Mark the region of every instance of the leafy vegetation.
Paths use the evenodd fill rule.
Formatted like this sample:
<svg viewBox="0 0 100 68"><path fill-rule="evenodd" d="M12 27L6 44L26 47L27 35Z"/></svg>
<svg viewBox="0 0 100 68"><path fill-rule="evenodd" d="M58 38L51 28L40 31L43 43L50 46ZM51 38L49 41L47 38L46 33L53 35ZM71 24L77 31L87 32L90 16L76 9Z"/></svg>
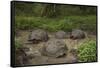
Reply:
<svg viewBox="0 0 100 68"><path fill-rule="evenodd" d="M83 6L71 5L55 4L38 3L33 3L21 2L15 2L15 20L16 30L27 30L31 29L40 28L50 31L59 31L57 30L71 31L73 29L78 28L83 30L92 32L96 32L96 7L90 6Z"/></svg>
<svg viewBox="0 0 100 68"><path fill-rule="evenodd" d="M81 45L80 46L78 49L78 52L79 62L92 62L97 61L96 52L96 41L94 40L90 40L92 41L88 41L84 43Z"/></svg>
<svg viewBox="0 0 100 68"><path fill-rule="evenodd" d="M19 48L22 47L22 43L17 39L15 39L15 46L17 50Z"/></svg>
<svg viewBox="0 0 100 68"><path fill-rule="evenodd" d="M76 28L81 29L87 31L85 30L90 31L94 31L95 33L96 29L96 24L95 23L96 21L95 16L91 15L93 16L70 16L67 18L68 17L63 18L59 18L53 19L48 18L34 17L28 17L16 16L15 23L16 21L16 29L28 30L29 29L41 28L49 31L59 31L57 30L71 31L71 30Z"/></svg>

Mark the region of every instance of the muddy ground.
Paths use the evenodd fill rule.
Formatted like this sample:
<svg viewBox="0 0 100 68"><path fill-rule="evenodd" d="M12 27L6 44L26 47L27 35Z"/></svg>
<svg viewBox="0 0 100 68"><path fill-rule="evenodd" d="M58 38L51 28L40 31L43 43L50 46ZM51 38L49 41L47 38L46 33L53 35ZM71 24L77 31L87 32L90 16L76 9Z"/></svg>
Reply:
<svg viewBox="0 0 100 68"><path fill-rule="evenodd" d="M86 40L87 41L91 39L95 39L96 38L95 35L86 35L88 36L84 39L80 40L72 40L68 38L66 39L60 39L63 40L66 44L66 45L68 48L68 52L66 52L66 55L62 57L56 58L44 56L39 52L43 46L45 42L41 42L38 44L27 44L28 40L27 42L29 34L31 32L27 31L20 31L18 38L17 36L16 39L20 40L20 41L23 45L23 46L31 48L33 53L35 53L36 57L35 55L34 58L29 61L31 62L24 65L36 65L47 64L51 64L66 63L71 63L78 62L78 57L75 55L69 52L73 49L76 49L77 51L77 48L81 45L79 44L83 44ZM50 38L50 39L54 38L54 34L52 33L48 33Z"/></svg>

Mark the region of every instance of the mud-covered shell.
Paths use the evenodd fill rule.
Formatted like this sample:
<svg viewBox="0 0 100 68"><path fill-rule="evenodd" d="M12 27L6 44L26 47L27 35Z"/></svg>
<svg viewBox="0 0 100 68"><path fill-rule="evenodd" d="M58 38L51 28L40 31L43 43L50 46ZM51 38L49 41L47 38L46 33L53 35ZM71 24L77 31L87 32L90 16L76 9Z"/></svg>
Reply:
<svg viewBox="0 0 100 68"><path fill-rule="evenodd" d="M68 49L65 43L62 41L58 39L53 39L49 40L48 43L47 41L45 45L44 43L44 45L41 52L42 52L42 54L46 56L54 57L57 58L55 57L60 57L64 55L66 55Z"/></svg>
<svg viewBox="0 0 100 68"><path fill-rule="evenodd" d="M46 31L39 29L32 31L30 35L29 34L29 39L27 40L32 41L36 40L43 41L47 41L48 39L48 35Z"/></svg>
<svg viewBox="0 0 100 68"><path fill-rule="evenodd" d="M59 39L63 39L66 38L66 32L62 31L59 31L55 33L55 38Z"/></svg>
<svg viewBox="0 0 100 68"><path fill-rule="evenodd" d="M77 30L73 30L71 34L70 38L75 39L82 39L86 37L85 32L81 30L75 29Z"/></svg>

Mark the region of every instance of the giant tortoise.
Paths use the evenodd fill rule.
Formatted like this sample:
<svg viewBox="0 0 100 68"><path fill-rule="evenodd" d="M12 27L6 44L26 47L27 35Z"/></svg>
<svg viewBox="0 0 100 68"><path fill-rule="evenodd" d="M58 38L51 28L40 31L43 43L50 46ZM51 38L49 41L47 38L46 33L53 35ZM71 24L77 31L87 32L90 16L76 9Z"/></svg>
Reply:
<svg viewBox="0 0 100 68"><path fill-rule="evenodd" d="M61 31L59 31L55 33L55 37L58 39L62 39L66 38L66 32L59 30Z"/></svg>
<svg viewBox="0 0 100 68"><path fill-rule="evenodd" d="M77 29L73 30L72 31L70 37L72 39L82 39L86 37L85 32L81 30Z"/></svg>
<svg viewBox="0 0 100 68"><path fill-rule="evenodd" d="M44 45L42 49L42 51L41 51L44 56L55 57L55 58L64 56L65 55L66 55L68 49L66 45L62 40L58 39L52 39L50 40L44 44Z"/></svg>
<svg viewBox="0 0 100 68"><path fill-rule="evenodd" d="M41 29L37 29L37 30L32 31L30 35L29 36L28 42L29 41L31 41L33 43L39 43L41 41L47 41L48 39L48 35L46 31Z"/></svg>

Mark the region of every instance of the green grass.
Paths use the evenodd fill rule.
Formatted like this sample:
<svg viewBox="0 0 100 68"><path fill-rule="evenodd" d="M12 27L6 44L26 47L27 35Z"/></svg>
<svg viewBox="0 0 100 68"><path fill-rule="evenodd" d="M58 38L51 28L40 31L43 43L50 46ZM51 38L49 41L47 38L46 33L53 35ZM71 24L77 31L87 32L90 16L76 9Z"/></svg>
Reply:
<svg viewBox="0 0 100 68"><path fill-rule="evenodd" d="M22 47L22 44L20 40L16 39L15 40L15 46L17 50L19 48Z"/></svg>
<svg viewBox="0 0 100 68"><path fill-rule="evenodd" d="M92 62L97 61L96 52L96 41L95 40L92 40L88 41L80 45L80 47L78 49L78 54L79 62Z"/></svg>
<svg viewBox="0 0 100 68"><path fill-rule="evenodd" d="M51 32L61 30L67 31L71 31L73 29L79 29L77 28L89 31L96 31L96 16L92 16L94 15L90 16L70 16L62 18L56 18L52 19L54 18L50 18L36 17L29 17L17 16L15 17L15 21L16 29L18 29L25 30L38 28L43 29L50 31L53 31Z"/></svg>

